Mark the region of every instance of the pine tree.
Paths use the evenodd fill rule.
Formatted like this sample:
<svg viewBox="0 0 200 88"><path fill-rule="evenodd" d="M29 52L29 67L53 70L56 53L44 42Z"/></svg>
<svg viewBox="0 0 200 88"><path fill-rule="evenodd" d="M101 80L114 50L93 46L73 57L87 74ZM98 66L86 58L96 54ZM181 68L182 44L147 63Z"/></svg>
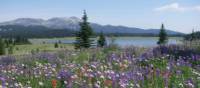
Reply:
<svg viewBox="0 0 200 88"><path fill-rule="evenodd" d="M13 45L9 45L8 49L8 53L11 54L13 54Z"/></svg>
<svg viewBox="0 0 200 88"><path fill-rule="evenodd" d="M98 40L98 46L100 47L104 47L106 44L106 40L104 35L103 32L101 32Z"/></svg>
<svg viewBox="0 0 200 88"><path fill-rule="evenodd" d="M190 41L192 41L196 39L196 35L194 31L194 29L193 29L191 34L191 38Z"/></svg>
<svg viewBox="0 0 200 88"><path fill-rule="evenodd" d="M8 44L13 44L14 43L12 38L9 38L8 42L10 43Z"/></svg>
<svg viewBox="0 0 200 88"><path fill-rule="evenodd" d="M159 39L157 43L157 44L162 45L167 43L168 41L167 34L164 27L164 24L162 24L161 29L159 35Z"/></svg>
<svg viewBox="0 0 200 88"><path fill-rule="evenodd" d="M10 47L9 46L9 42L8 39L5 39L4 42L6 48Z"/></svg>
<svg viewBox="0 0 200 88"><path fill-rule="evenodd" d="M5 53L5 44L2 38L0 38L0 55L4 55Z"/></svg>
<svg viewBox="0 0 200 88"><path fill-rule="evenodd" d="M77 32L76 35L75 49L87 48L91 47L93 40L92 42L91 38L93 34L92 28L90 26L88 20L87 22L88 18L87 15L85 10L84 9L84 14L82 18L83 21L80 23L80 31Z"/></svg>
<svg viewBox="0 0 200 88"><path fill-rule="evenodd" d="M57 42L54 44L54 48L58 48L59 46Z"/></svg>
<svg viewBox="0 0 200 88"><path fill-rule="evenodd" d="M20 36L16 36L18 37L15 37L14 42L14 44L18 45L25 44L30 44L29 40L28 39L28 38Z"/></svg>

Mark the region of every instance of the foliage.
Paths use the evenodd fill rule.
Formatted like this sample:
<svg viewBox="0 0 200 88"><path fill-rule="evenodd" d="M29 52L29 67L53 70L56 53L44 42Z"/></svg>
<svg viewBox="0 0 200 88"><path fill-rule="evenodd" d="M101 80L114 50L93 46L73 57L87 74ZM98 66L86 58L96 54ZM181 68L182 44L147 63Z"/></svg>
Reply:
<svg viewBox="0 0 200 88"><path fill-rule="evenodd" d="M5 26L0 26L0 29L2 29L5 31L0 31L0 33L1 37L6 38L15 38L19 36L26 38L52 38L59 37L74 36L75 31L68 29L55 29L49 28L42 26L29 26L13 25L3 25ZM9 30L9 29L13 29L14 30Z"/></svg>
<svg viewBox="0 0 200 88"><path fill-rule="evenodd" d="M199 31L195 32L193 31L192 33L185 35L184 40L192 41L193 40L199 40L200 38L200 32Z"/></svg>
<svg viewBox="0 0 200 88"><path fill-rule="evenodd" d="M57 42L54 44L55 49L56 48L60 47L59 46Z"/></svg>
<svg viewBox="0 0 200 88"><path fill-rule="evenodd" d="M102 31L101 33L98 40L98 46L100 47L104 47L106 44L106 39Z"/></svg>
<svg viewBox="0 0 200 88"><path fill-rule="evenodd" d="M162 45L167 43L168 41L167 34L164 27L164 24L162 24L161 29L159 35L159 42L158 40L157 44Z"/></svg>
<svg viewBox="0 0 200 88"><path fill-rule="evenodd" d="M6 48L4 40L1 38L0 39L0 55L4 55L5 53L5 48Z"/></svg>
<svg viewBox="0 0 200 88"><path fill-rule="evenodd" d="M14 52L13 48L15 47L13 45L9 45L8 50L8 54L13 54Z"/></svg>
<svg viewBox="0 0 200 88"><path fill-rule="evenodd" d="M29 44L31 43L29 42L28 38L20 36L18 36L14 38L14 44L16 45Z"/></svg>
<svg viewBox="0 0 200 88"><path fill-rule="evenodd" d="M80 31L77 32L76 35L75 49L88 48L90 48L92 44L91 35L92 37L93 33L92 29L87 21L88 19L86 12L84 10L84 14L82 18L83 22L80 23L80 28L81 26Z"/></svg>

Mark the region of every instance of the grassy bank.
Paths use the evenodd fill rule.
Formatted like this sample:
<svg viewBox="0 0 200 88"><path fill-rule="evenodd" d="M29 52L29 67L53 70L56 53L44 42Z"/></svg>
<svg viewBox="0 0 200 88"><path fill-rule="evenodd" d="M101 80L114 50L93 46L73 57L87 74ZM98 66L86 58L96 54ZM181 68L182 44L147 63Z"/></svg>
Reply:
<svg viewBox="0 0 200 88"><path fill-rule="evenodd" d="M61 50L66 50L66 49L70 50L74 49L73 46L74 45L68 44L59 44L59 47L57 48L54 47L54 44L28 44L26 45L15 45L14 48L13 52L15 52L13 54L15 55L28 54L35 52L38 52L36 53L41 52L45 52L43 51L48 52L55 52Z"/></svg>

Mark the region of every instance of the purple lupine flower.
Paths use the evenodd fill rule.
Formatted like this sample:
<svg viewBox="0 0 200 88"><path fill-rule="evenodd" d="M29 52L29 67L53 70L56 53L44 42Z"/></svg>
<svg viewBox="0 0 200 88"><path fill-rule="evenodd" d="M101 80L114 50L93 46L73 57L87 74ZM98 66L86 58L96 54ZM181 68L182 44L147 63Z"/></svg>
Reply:
<svg viewBox="0 0 200 88"><path fill-rule="evenodd" d="M6 84L5 80L7 80L3 77L0 77L0 79L2 82L2 88L5 88L6 87L5 82Z"/></svg>
<svg viewBox="0 0 200 88"><path fill-rule="evenodd" d="M16 59L14 57L10 56L3 56L5 57L1 57L0 60L1 64L4 65L14 64L16 61Z"/></svg>

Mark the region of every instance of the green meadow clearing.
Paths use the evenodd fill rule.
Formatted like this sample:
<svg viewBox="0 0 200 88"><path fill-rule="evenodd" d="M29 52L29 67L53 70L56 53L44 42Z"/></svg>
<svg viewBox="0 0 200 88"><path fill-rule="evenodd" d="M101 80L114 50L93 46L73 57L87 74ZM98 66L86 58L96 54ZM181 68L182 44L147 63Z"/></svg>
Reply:
<svg viewBox="0 0 200 88"><path fill-rule="evenodd" d="M59 47L57 48L54 47L54 44L27 44L25 45L15 45L14 47L13 54L16 55L28 54L36 52L45 52L43 51L48 52L54 52L60 50L67 50L65 49L69 50L73 50L74 48L72 44L59 44Z"/></svg>

